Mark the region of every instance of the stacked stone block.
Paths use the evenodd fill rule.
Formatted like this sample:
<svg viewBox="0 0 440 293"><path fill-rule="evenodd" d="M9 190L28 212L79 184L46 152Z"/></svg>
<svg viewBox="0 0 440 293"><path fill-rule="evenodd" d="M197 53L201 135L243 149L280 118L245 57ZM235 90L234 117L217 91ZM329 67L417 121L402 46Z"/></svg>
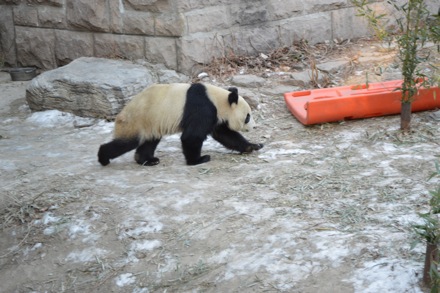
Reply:
<svg viewBox="0 0 440 293"><path fill-rule="evenodd" d="M355 10L348 0L151 0L0 0L0 60L11 66L35 66L42 69L49 69L64 65L81 56L89 56L130 59L146 59L152 63L164 63L167 67L187 73L195 73L203 63L209 62L213 57L233 53L238 55L265 52L280 46L285 46L304 39L311 43L320 42L337 38L354 38L364 36L369 33L365 22L356 16ZM375 0L378 7L387 1ZM437 0L428 0L433 6Z"/></svg>

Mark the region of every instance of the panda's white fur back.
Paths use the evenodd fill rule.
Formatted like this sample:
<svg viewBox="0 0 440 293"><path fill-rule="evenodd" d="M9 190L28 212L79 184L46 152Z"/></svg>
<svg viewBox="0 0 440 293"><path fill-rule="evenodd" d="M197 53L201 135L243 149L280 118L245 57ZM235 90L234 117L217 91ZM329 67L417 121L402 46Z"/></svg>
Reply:
<svg viewBox="0 0 440 293"><path fill-rule="evenodd" d="M155 84L147 88L135 96L131 100L116 117L114 134L115 138L130 138L135 136L139 137L142 141L154 138L159 138L165 135L172 134L180 132L180 123L186 99L186 93L191 84L181 84L166 85L164 84Z"/></svg>

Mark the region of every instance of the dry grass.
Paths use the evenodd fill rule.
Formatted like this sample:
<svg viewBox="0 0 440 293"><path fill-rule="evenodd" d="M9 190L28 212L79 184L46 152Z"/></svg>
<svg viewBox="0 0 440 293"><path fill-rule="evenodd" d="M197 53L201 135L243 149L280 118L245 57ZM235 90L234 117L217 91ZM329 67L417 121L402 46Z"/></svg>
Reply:
<svg viewBox="0 0 440 293"><path fill-rule="evenodd" d="M31 222L32 220L40 218L43 214L43 213L47 211L51 205L50 203L46 202L40 198L47 192L41 192L35 196L31 197L31 198L9 192L5 195L9 203L4 209L0 210L1 228L4 229L10 225L17 224L22 224Z"/></svg>
<svg viewBox="0 0 440 293"><path fill-rule="evenodd" d="M350 50L352 44L349 40L337 43L324 43L313 45L307 44L309 43L303 40L290 46L277 48L267 53L261 53L254 55L237 55L231 50L223 50L228 53L224 53L222 57L214 57L210 63L205 65L204 71L208 73L209 75L218 79L223 80L230 76L244 72L251 74L259 74L271 72L290 72L301 71L305 69L311 69L313 73L312 79L317 87L318 70L316 64L330 59L343 52ZM356 58L354 53L348 53L348 56L352 56Z"/></svg>

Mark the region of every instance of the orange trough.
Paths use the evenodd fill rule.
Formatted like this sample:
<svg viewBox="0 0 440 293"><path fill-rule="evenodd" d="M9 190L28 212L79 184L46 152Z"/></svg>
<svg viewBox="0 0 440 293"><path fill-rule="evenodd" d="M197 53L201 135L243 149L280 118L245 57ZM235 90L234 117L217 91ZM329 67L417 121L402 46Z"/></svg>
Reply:
<svg viewBox="0 0 440 293"><path fill-rule="evenodd" d="M373 83L354 86L346 86L284 93L284 98L288 108L295 117L303 124L307 125L345 120L366 118L400 113L401 105L401 92L395 88L400 88L403 80L394 80L385 82ZM437 87L432 87L428 89L421 87L412 105L413 112L440 108L440 89Z"/></svg>

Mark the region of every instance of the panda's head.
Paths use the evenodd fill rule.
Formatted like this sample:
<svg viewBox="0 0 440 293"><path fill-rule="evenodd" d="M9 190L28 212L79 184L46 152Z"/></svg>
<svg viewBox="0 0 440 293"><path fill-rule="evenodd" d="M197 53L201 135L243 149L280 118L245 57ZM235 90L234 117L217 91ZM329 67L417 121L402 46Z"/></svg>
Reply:
<svg viewBox="0 0 440 293"><path fill-rule="evenodd" d="M229 114L227 118L228 127L232 130L239 131L249 131L255 127L255 123L252 116L251 109L248 103L244 99L244 98L238 95L238 91L236 87L232 87L228 89L229 93L228 98L228 102L230 109Z"/></svg>

